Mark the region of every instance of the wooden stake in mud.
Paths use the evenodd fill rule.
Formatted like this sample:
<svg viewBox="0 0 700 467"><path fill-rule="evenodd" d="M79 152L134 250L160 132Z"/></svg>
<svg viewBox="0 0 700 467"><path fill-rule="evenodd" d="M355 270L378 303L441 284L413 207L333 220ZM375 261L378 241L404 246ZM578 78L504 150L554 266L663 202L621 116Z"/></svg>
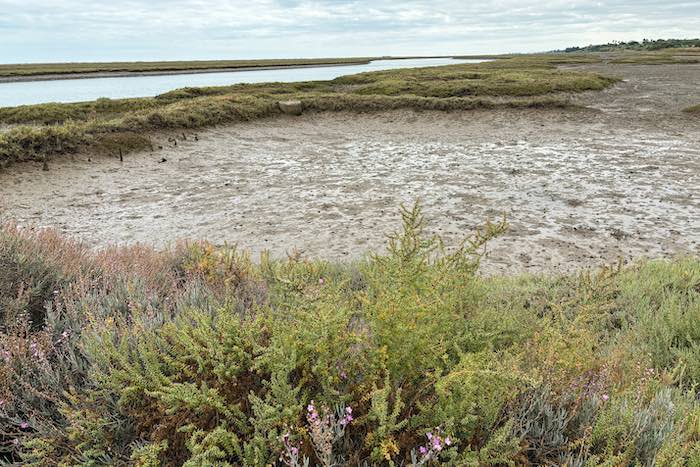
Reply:
<svg viewBox="0 0 700 467"><path fill-rule="evenodd" d="M122 149L120 146L119 151L119 156L120 162L123 162L123 156Z"/></svg>

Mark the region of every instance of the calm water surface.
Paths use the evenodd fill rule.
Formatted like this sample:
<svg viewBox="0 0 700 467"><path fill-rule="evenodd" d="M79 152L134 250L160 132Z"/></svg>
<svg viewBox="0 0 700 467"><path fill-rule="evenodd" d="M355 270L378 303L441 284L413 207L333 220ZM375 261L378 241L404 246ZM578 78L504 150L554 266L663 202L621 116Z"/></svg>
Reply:
<svg viewBox="0 0 700 467"><path fill-rule="evenodd" d="M359 65L257 70L249 71L200 73L196 74L178 74L155 76L139 76L56 80L4 83L0 83L0 107L4 107L52 102L77 102L94 100L101 97L118 98L153 96L178 88L227 85L239 83L288 82L318 80L330 80L340 76L364 72L401 68L423 67L465 63L478 63L484 60L465 60L446 58L429 59L376 60L366 64Z"/></svg>

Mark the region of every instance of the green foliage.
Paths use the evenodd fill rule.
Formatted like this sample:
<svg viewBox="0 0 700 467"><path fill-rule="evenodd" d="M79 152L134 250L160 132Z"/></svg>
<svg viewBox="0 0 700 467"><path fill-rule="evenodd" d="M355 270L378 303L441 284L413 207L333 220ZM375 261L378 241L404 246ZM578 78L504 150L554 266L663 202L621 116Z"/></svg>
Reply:
<svg viewBox="0 0 700 467"><path fill-rule="evenodd" d="M506 228L505 222L487 224L455 248L446 251L439 237L426 236L419 204L402 210L403 230L389 238L387 251L347 265L293 257L276 261L264 255L258 263L236 248L195 243L160 252L143 246L93 252L48 232L32 233L8 226L0 230L0 300L4 319L0 335L0 454L4 461L25 465L273 465L277 463L361 465L407 465L421 462L421 449L431 442L427 436L440 433L440 448L428 462L452 465L697 465L700 460L700 407L695 393L698 383L698 305L700 301L700 260L691 258L604 269L598 272L556 277L479 277L478 266L483 246ZM323 422L314 423L310 407L319 407Z"/></svg>
<svg viewBox="0 0 700 467"><path fill-rule="evenodd" d="M370 394L371 403L367 419L377 428L368 434L366 442L372 448L371 455L372 460L376 462L387 462L390 466L394 464L393 459L399 454L400 449L395 436L407 425L408 421L400 417L405 404L401 401L401 388L393 392L388 375L381 389L374 386Z"/></svg>
<svg viewBox="0 0 700 467"><path fill-rule="evenodd" d="M149 444L147 443L139 447L135 447L132 452L131 458L130 460L134 462L137 467L160 467L162 464L160 460L163 454L167 450L168 442L165 440L158 444Z"/></svg>
<svg viewBox="0 0 700 467"><path fill-rule="evenodd" d="M635 50L652 51L677 48L700 48L700 39L661 39L653 40L645 39L641 42L635 41L626 42L614 41L608 44L592 45L581 47L571 47L566 49L565 52L602 52L622 50Z"/></svg>
<svg viewBox="0 0 700 467"><path fill-rule="evenodd" d="M647 356L652 368L673 372L675 378L679 383L695 388L700 382L700 334L697 323L700 318L700 269L697 263L691 260L681 260L673 264L660 264L650 265L636 274L638 280L625 282L621 299L629 303L629 308L639 311L627 319L630 324L630 353Z"/></svg>
<svg viewBox="0 0 700 467"><path fill-rule="evenodd" d="M521 388L526 386L517 373L500 362L501 356L489 352L464 354L459 363L443 376L437 379L435 386L435 400L430 406L424 406L423 410L433 424L440 426L460 440L487 439L499 421L504 407L512 396L518 393Z"/></svg>

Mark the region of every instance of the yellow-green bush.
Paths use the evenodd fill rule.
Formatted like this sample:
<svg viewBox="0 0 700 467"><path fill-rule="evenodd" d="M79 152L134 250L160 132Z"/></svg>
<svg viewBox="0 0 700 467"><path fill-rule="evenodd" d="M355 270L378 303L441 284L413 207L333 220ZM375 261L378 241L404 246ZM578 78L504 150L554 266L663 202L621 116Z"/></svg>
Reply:
<svg viewBox="0 0 700 467"><path fill-rule="evenodd" d="M693 258L609 268L599 272L557 277L482 277L477 274L480 246L503 231L505 223L489 224L453 252L443 251L439 239L424 236L420 208L403 210L404 230L390 239L388 250L356 263L338 264L295 257L254 261L238 249L194 242L160 252L143 246L93 252L49 232L36 234L9 227L0 230L2 328L0 334L0 455L4 461L33 465L302 465L305 459L312 465L693 465L699 461L700 409L695 392L700 379L694 363L700 339L693 327L700 302L700 259ZM26 290L34 290L33 301L23 299Z"/></svg>

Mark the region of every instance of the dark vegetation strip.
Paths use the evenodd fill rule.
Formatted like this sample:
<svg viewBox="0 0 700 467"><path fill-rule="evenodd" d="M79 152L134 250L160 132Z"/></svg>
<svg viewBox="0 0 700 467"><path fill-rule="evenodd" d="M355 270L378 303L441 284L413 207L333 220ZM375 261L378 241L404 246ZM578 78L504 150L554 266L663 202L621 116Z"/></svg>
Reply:
<svg viewBox="0 0 700 467"><path fill-rule="evenodd" d="M700 379L700 259L692 258L655 262L554 277L480 277L477 273L480 247L506 227L502 224L488 225L455 252L442 252L439 239L425 236L419 209L403 211L404 231L391 239L388 251L357 263L334 263L293 257L277 261L263 256L258 264L234 248L192 242L164 252L142 245L95 252L48 232L0 228L0 461L12 465L245 465L395 465L648 465L671 466L697 465L700 455L700 403L696 394Z"/></svg>
<svg viewBox="0 0 700 467"><path fill-rule="evenodd" d="M365 64L378 58L366 57L358 57L355 58L286 59L234 60L192 61L129 62L79 63L12 64L0 65L0 77L76 74L106 73L121 72L167 72L197 70L209 70L266 67L287 67L313 65Z"/></svg>
<svg viewBox="0 0 700 467"><path fill-rule="evenodd" d="M559 52L599 52L622 51L656 51L668 49L674 49L695 48L700 52L700 39L667 39L651 40L645 39L641 42L636 41L622 42L614 42L605 44L591 45L580 47L571 47Z"/></svg>
<svg viewBox="0 0 700 467"><path fill-rule="evenodd" d="M686 112L691 113L700 114L700 104L694 106L692 106L685 109L683 110Z"/></svg>
<svg viewBox="0 0 700 467"><path fill-rule="evenodd" d="M83 103L49 104L0 108L0 124L18 125L0 133L0 163L40 159L76 152L85 147L111 154L149 148L149 134L157 131L205 127L223 123L252 120L281 114L277 102L284 100L301 100L306 110L332 110L363 111L392 109L451 110L504 107L561 107L569 104L561 94L603 89L615 83L618 79L582 72L557 70L556 65L562 63L561 57L538 56L523 58L513 58L484 63L373 72L341 77L331 81L287 83L241 84L219 87L178 89L156 97L112 100L104 99ZM573 63L588 63L593 57L574 57Z"/></svg>

